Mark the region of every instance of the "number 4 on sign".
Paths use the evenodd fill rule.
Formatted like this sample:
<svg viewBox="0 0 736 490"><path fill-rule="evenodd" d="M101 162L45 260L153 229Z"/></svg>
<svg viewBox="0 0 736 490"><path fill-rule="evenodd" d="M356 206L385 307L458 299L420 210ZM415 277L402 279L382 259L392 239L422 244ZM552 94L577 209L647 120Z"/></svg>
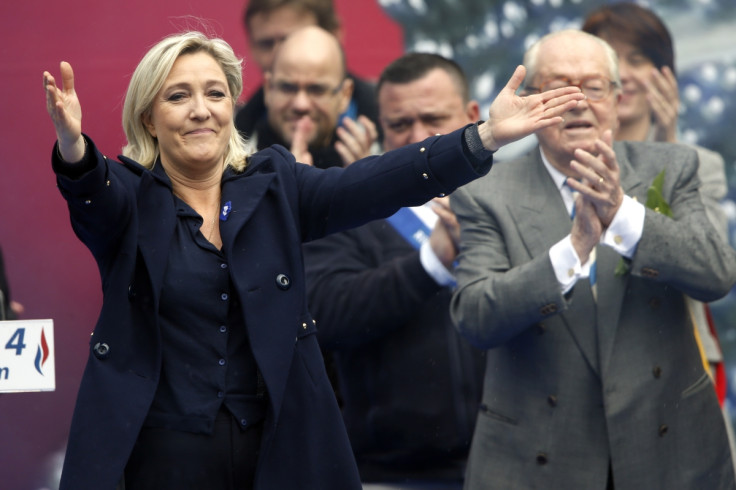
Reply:
<svg viewBox="0 0 736 490"><path fill-rule="evenodd" d="M39 391L53 391L55 387L55 359L53 339L53 320L48 319L40 320L24 320L0 321L0 393Z"/></svg>
<svg viewBox="0 0 736 490"><path fill-rule="evenodd" d="M16 350L15 355L18 356L22 355L23 348L26 348L26 344L24 342L25 328L18 328L13 334L10 338L6 344L5 349L12 350Z"/></svg>

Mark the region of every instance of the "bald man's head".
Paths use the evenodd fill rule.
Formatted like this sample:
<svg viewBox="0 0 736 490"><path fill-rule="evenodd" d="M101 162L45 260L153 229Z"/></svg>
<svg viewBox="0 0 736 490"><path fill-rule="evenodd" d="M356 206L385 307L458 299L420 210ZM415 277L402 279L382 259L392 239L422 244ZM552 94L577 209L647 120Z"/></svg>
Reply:
<svg viewBox="0 0 736 490"><path fill-rule="evenodd" d="M316 26L309 26L298 30L287 37L277 51L271 71L266 73L265 96L269 124L282 138L287 144L291 144L297 121L303 117L310 117L315 128L309 136L309 144L313 147L322 147L330 144L340 116L347 108L352 95L353 85L352 80L346 78L345 56L336 36Z"/></svg>
<svg viewBox="0 0 736 490"><path fill-rule="evenodd" d="M317 26L309 26L300 29L288 36L277 51L271 71L277 71L277 64L285 65L296 64L303 66L311 65L315 66L320 65L334 71L337 77L344 78L346 74L346 66L344 52L337 38L329 32Z"/></svg>

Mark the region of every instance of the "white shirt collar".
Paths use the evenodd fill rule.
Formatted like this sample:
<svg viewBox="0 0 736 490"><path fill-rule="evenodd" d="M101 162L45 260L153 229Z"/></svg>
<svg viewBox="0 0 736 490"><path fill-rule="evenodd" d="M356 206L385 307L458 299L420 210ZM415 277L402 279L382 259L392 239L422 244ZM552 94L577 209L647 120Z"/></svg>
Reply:
<svg viewBox="0 0 736 490"><path fill-rule="evenodd" d="M558 190L562 190L567 178L564 174L557 169L549 162L540 146L539 148L540 154L544 165L556 186Z"/></svg>

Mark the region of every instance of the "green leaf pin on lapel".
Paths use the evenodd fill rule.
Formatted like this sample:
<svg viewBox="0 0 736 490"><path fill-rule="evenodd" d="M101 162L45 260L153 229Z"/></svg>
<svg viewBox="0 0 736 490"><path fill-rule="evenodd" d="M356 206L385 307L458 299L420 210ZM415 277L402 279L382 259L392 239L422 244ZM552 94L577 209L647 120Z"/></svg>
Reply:
<svg viewBox="0 0 736 490"><path fill-rule="evenodd" d="M662 195L662 191L665 174L665 169L663 169L654 179L647 190L647 200L645 206L650 209L665 216L672 217L672 212L670 207ZM629 269L629 267L625 260L621 258L615 270L615 276L621 276L627 273Z"/></svg>
<svg viewBox="0 0 736 490"><path fill-rule="evenodd" d="M663 169L655 178L647 191L647 198L646 207L666 216L672 217L672 213L669 205L664 198L662 194L662 189L664 181L665 169Z"/></svg>

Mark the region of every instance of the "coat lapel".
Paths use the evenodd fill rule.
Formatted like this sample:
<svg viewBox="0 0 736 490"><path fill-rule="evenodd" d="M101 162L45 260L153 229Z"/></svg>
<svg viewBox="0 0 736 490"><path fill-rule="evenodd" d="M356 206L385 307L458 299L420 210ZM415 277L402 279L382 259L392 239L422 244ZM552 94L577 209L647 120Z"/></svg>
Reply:
<svg viewBox="0 0 736 490"><path fill-rule="evenodd" d="M601 370L603 371L609 363L618 327L624 299L630 277L629 273L616 277L615 270L621 260L621 256L609 247L599 245L597 263L597 280L598 298L605 299L599 302L597 310L597 319L601 360ZM620 182L625 194L636 199L643 204L646 202L646 194L648 185L639 180L620 144L615 143L614 146L620 170Z"/></svg>
<svg viewBox="0 0 736 490"><path fill-rule="evenodd" d="M544 165L538 149L532 153L524 166L519 165L518 169L526 178L525 189L520 189L519 194L523 200L509 205L508 209L515 222L522 240L531 258L548 253L549 248L571 232L571 220L558 189ZM572 299L572 307L560 313L560 317L593 369L599 372L597 336L594 323L596 307L588 281L580 281L574 288ZM535 190L530 194L529 189ZM517 165L523 162L514 162Z"/></svg>
<svg viewBox="0 0 736 490"><path fill-rule="evenodd" d="M234 174L229 169L223 181L222 194L222 204L229 203L231 209L227 216L226 223L221 223L221 234L224 250L234 250L236 237L248 221L261 201L274 177L273 173L239 174ZM221 210L220 219L223 219Z"/></svg>
<svg viewBox="0 0 736 490"><path fill-rule="evenodd" d="M274 410L274 420L278 420L293 356L284 354L293 351L296 334L293 323L267 322L273 313L268 310L272 300L264 298L262 290L255 277L249 277L245 274L237 274L232 276L244 306L249 340L254 357L267 386L269 398ZM262 231L248 225L257 209L263 201L272 182L275 177L274 173L247 173L241 174L227 173L223 182L223 203L229 203L232 207L227 219L220 227L224 250L234 270L243 271L255 271L258 265L253 263L268 253L261 250L262 244L253 234ZM236 249L239 254L232 254ZM280 223L272 223L274 227Z"/></svg>
<svg viewBox="0 0 736 490"><path fill-rule="evenodd" d="M571 222L559 192L540 160L539 164L526 169L519 169L525 172L527 176L526 189L520 189L518 196L522 196L520 202L516 201L507 206L511 216L513 216L523 242L530 256L534 257L546 252L552 245L562 239L570 232ZM528 189L535 189L530 193ZM544 214L539 210L545 210Z"/></svg>
<svg viewBox="0 0 736 490"><path fill-rule="evenodd" d="M167 265L171 241L175 227L176 219L176 213L169 180L158 162L154 171L144 171L141 175L141 182L138 198L138 214L140 222L138 234L138 246L149 274L154 295L154 306L157 310L165 272Z"/></svg>

